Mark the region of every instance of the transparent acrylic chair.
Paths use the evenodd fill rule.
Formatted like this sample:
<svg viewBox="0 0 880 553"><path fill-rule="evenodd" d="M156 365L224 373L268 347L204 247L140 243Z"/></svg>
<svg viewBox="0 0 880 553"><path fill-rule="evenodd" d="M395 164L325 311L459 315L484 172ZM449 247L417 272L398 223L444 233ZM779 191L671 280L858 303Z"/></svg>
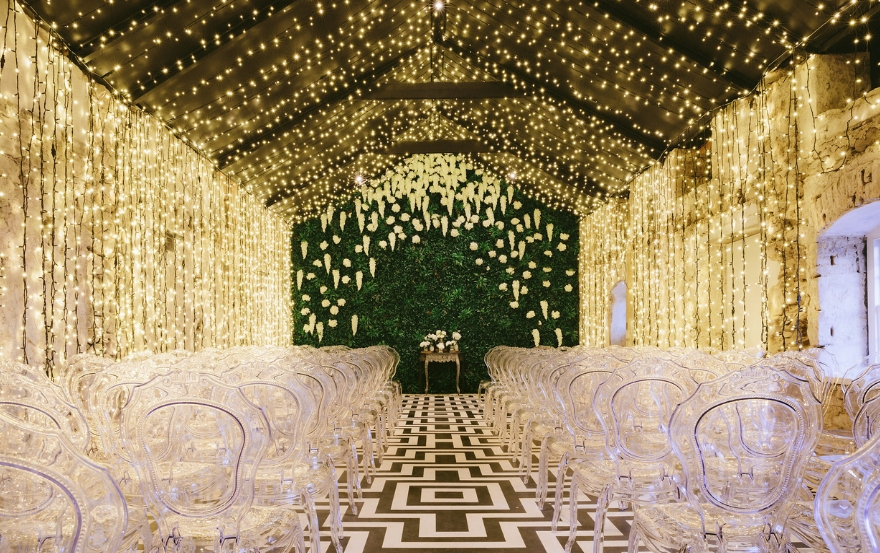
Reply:
<svg viewBox="0 0 880 553"><path fill-rule="evenodd" d="M612 500L635 505L654 504L676 500L679 496L675 478L681 469L672 451L668 431L669 420L675 407L693 393L697 385L689 370L665 359L642 357L616 370L597 387L593 402L606 437L606 449L612 461L608 464L571 462L572 478L570 489L570 535L565 547L566 552L570 552L576 538L577 520L577 495L579 489L598 496L593 542L593 553L601 553L603 544L603 529L606 510Z"/></svg>
<svg viewBox="0 0 880 553"><path fill-rule="evenodd" d="M852 454L834 463L817 491L814 512L815 522L825 543L832 553L856 553L880 551L880 457L880 436L876 435Z"/></svg>
<svg viewBox="0 0 880 553"><path fill-rule="evenodd" d="M121 438L139 478L146 503L158 525L159 551L231 551L288 552L302 542L302 533L295 510L280 507L264 508L252 506L259 465L271 440L271 426L262 411L251 403L240 389L205 373L172 371L133 388L122 412Z"/></svg>
<svg viewBox="0 0 880 553"><path fill-rule="evenodd" d="M96 465L59 431L13 417L0 410L0 529L0 552L37 552L114 553L119 550L126 524L126 504L121 492L108 471Z"/></svg>
<svg viewBox="0 0 880 553"><path fill-rule="evenodd" d="M641 540L653 552L710 551L710 535L720 551L781 552L790 548L786 521L802 489L801 480L809 456L816 444L821 428L821 405L814 396L809 384L785 372L762 366L753 366L703 384L675 410L669 428L673 449L683 468L681 483L687 502L658 505L642 505L636 511L630 533L629 550L635 552Z"/></svg>

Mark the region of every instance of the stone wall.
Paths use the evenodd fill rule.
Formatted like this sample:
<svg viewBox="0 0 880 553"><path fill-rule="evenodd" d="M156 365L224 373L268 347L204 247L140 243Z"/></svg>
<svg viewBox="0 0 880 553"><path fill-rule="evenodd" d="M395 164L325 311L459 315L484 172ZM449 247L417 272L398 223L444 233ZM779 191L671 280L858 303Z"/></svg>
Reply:
<svg viewBox="0 0 880 553"><path fill-rule="evenodd" d="M628 217L626 232L611 234L622 243L608 244L602 229L611 215L602 209L582 218L583 261L597 245L625 259L631 314L628 343L725 349L759 346L770 352L807 347L826 347L838 357L839 375L867 353L863 346L836 344L819 320L822 310L841 305L862 315L840 311L835 317L849 317L843 335L865 334L864 299L847 284L819 286L835 248L849 248L855 256L844 262L864 274L864 260L859 261L858 241L838 240L820 247L822 234L846 213L880 198L880 178L875 178L875 165L880 159L880 89L868 91L868 62L864 55L831 55L806 58L792 68L768 75L757 92L722 108L712 115L709 140L675 150L632 182L627 204L613 207L617 217ZM602 345L607 339L594 314L607 308L610 285L606 266L582 263L584 281L602 283L583 292L584 343Z"/></svg>
<svg viewBox="0 0 880 553"><path fill-rule="evenodd" d="M86 77L26 15L12 10L8 26L1 31L6 48L0 67L0 356L53 368L75 353L86 351L116 357L140 350L198 349L209 346L289 343L291 335L289 229L284 220L272 214L154 118L125 103Z"/></svg>

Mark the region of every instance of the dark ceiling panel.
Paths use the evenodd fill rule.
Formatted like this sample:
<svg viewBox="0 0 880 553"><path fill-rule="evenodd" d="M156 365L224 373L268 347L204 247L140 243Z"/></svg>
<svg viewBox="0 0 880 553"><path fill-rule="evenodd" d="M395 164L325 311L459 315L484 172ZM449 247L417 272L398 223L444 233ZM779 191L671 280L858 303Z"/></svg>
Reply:
<svg viewBox="0 0 880 553"><path fill-rule="evenodd" d="M74 55L103 81L157 116L280 214L301 217L355 188L354 175L370 179L398 162L404 149L469 151L471 158L499 176L517 173L517 184L555 205L582 205L586 199L625 193L628 180L670 149L697 135L711 111L756 87L765 72L804 50L817 53L880 52L865 36L880 32L880 3L875 1L819 0L611 0L567 1L447 0L439 12L432 0L349 0L329 3L306 0L24 0L27 10L52 26ZM880 85L880 64L873 60L871 80Z"/></svg>

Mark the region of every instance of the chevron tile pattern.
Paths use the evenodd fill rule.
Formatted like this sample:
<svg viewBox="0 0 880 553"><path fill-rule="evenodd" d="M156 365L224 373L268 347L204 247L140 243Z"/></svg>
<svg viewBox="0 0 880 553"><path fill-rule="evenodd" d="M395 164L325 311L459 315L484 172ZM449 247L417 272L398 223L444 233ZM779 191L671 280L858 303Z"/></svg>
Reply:
<svg viewBox="0 0 880 553"><path fill-rule="evenodd" d="M364 484L364 500L358 502L361 512L356 516L345 510L344 515L345 537L343 541L345 553L449 553L479 551L503 553L562 553L568 534L568 494L566 490L562 516L557 534L550 530L554 484L551 477L548 503L542 511L536 506L534 475L526 486L501 441L484 422L476 395L404 395L400 419L378 472L371 485ZM608 553L626 552L632 512L611 508L604 527L604 551ZM596 498L579 494L579 524L575 552L591 552ZM326 552L329 542L328 510L322 518L322 549ZM347 497L342 497L343 508L347 506ZM538 467L536 455L532 467Z"/></svg>

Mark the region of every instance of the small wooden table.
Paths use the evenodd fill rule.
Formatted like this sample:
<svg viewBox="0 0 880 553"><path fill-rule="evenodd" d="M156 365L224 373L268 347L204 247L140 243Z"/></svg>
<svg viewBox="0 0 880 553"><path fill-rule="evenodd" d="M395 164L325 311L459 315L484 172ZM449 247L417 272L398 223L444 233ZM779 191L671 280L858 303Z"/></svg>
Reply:
<svg viewBox="0 0 880 553"><path fill-rule="evenodd" d="M428 373L428 367L430 362L454 362L456 365L456 387L457 393L461 393L459 386L461 351L457 351L455 352L422 352L419 354L424 356L424 361L426 384L425 393L428 394L428 384L429 380Z"/></svg>

